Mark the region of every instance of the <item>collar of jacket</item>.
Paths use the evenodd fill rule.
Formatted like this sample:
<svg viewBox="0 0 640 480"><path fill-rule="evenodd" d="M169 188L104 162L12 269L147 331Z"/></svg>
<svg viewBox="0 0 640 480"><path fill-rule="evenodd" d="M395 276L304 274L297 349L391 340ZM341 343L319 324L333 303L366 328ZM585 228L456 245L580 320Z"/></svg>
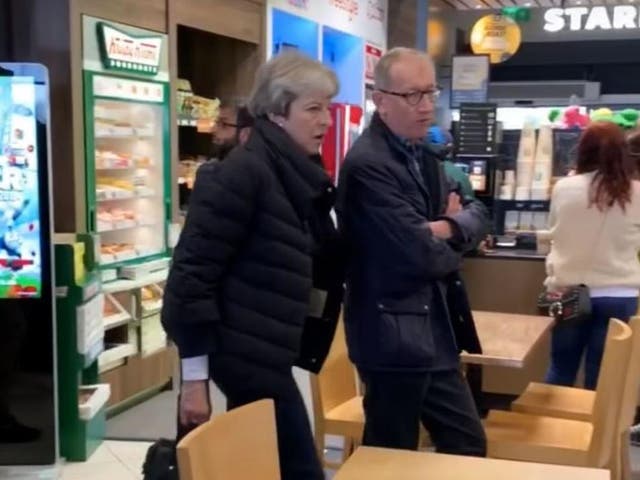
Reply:
<svg viewBox="0 0 640 480"><path fill-rule="evenodd" d="M281 183L299 217L304 221L312 215L314 208L320 207L324 210L325 205L329 205L327 212L332 207L335 194L335 190L328 175L324 170L321 163L303 151L282 128L266 118L258 118L255 122L252 135L246 145L247 149L265 153L265 158L272 164Z"/></svg>
<svg viewBox="0 0 640 480"><path fill-rule="evenodd" d="M382 138L387 144L395 155L400 155L402 160L406 160L408 154L411 154L411 146L414 146L416 155L421 154L433 157L440 159L442 157L430 145L424 142L420 142L412 144L407 140L402 137L394 134L381 118L378 112L375 112L371 120L369 129L377 136Z"/></svg>

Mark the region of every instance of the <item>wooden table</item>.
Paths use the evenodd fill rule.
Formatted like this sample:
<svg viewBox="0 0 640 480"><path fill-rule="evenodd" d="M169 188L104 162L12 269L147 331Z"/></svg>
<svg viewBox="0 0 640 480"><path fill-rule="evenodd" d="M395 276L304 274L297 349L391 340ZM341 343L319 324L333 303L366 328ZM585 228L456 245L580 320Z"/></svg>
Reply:
<svg viewBox="0 0 640 480"><path fill-rule="evenodd" d="M446 455L433 453L365 447L361 447L342 465L333 480L486 480L610 480L610 475L608 470L519 462L504 460Z"/></svg>
<svg viewBox="0 0 640 480"><path fill-rule="evenodd" d="M461 360L466 363L521 368L525 365L527 357L535 348L551 328L553 321L549 317L500 313L495 312L474 311L473 315L483 352L482 354L473 354L461 353Z"/></svg>

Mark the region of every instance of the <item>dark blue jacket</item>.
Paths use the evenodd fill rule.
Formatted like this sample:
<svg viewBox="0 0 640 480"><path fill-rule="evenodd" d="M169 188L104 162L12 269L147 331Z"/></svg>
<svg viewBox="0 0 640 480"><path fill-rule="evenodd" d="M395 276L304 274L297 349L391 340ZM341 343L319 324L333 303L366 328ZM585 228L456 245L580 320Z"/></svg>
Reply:
<svg viewBox="0 0 640 480"><path fill-rule="evenodd" d="M407 370L424 371L457 367L458 355L446 304L446 278L459 269L462 253L475 247L487 232L488 222L485 208L478 202L470 202L458 215L445 218L451 222L455 233L452 240L444 241L432 236L426 222L444 218L449 190L440 161L427 147L421 149L418 157L422 172L422 179L408 167L409 154L376 113L370 125L350 150L340 173L337 208L340 229L348 249L347 288L345 299L345 324L350 357L359 368L373 370Z"/></svg>

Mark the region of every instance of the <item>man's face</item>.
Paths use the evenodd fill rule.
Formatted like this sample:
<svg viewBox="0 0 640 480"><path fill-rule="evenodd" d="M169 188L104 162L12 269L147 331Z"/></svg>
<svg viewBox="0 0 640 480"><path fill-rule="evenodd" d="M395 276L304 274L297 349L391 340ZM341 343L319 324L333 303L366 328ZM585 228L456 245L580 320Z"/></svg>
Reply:
<svg viewBox="0 0 640 480"><path fill-rule="evenodd" d="M235 146L236 142L236 134L237 130L236 123L236 113L234 109L229 107L221 107L212 140L215 145L222 146Z"/></svg>
<svg viewBox="0 0 640 480"><path fill-rule="evenodd" d="M429 127L433 124L438 90L436 84L434 67L430 61L422 56L406 55L398 60L391 68L389 85L384 89L376 90L372 96L382 119L392 132L399 136L415 142L422 141L425 137Z"/></svg>

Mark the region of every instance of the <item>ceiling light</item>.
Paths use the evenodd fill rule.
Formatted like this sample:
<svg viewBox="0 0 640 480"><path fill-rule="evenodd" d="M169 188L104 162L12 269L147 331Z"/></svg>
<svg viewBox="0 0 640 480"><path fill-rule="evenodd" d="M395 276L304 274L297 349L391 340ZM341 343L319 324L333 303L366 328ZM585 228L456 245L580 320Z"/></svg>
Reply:
<svg viewBox="0 0 640 480"><path fill-rule="evenodd" d="M523 5L526 7L530 7L533 5L529 2L528 2Z"/></svg>
<svg viewBox="0 0 640 480"><path fill-rule="evenodd" d="M481 9L482 7L482 5L476 5L475 8L477 9Z"/></svg>

